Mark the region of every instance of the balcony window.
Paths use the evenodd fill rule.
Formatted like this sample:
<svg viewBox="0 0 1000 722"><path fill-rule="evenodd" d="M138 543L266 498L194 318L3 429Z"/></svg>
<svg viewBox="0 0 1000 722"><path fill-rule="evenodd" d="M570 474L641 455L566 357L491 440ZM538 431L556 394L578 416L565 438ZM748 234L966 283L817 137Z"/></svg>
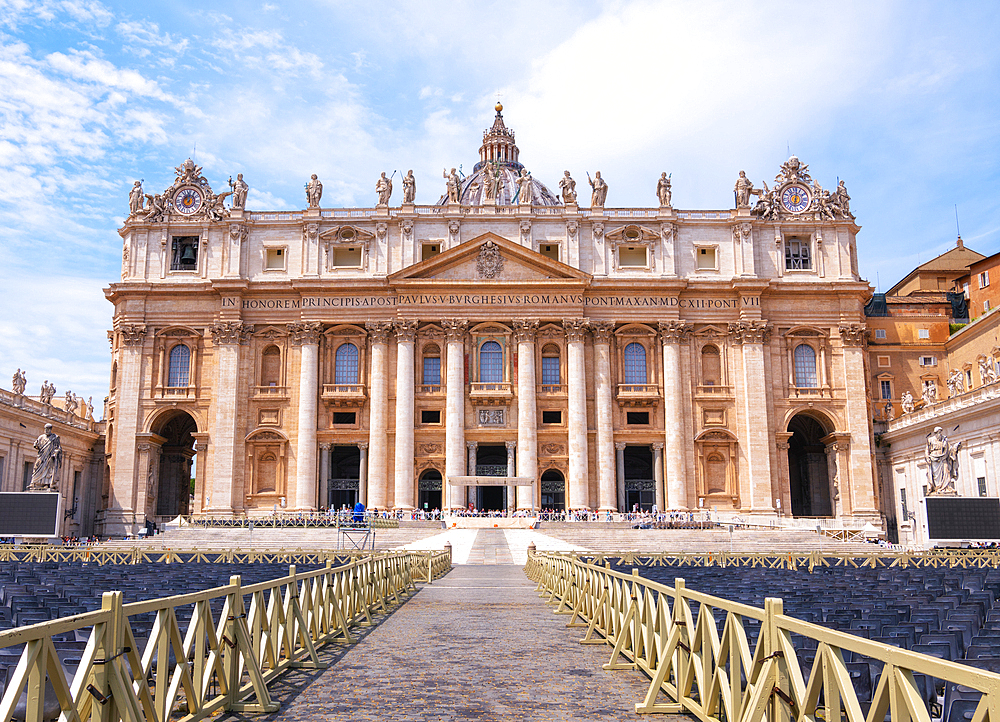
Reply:
<svg viewBox="0 0 1000 722"><path fill-rule="evenodd" d="M171 349L169 356L168 377L168 387L187 387L189 383L190 349L186 345L180 344Z"/></svg>
<svg viewBox="0 0 1000 722"><path fill-rule="evenodd" d="M441 360L439 356L426 356L423 358L422 379L422 385L432 385L437 386L441 384Z"/></svg>
<svg viewBox="0 0 1000 722"><path fill-rule="evenodd" d="M557 385L561 383L560 378L560 372L559 355L554 356L543 356L542 361L542 385Z"/></svg>
<svg viewBox="0 0 1000 722"><path fill-rule="evenodd" d="M795 385L799 388L814 388L818 386L816 368L816 354L814 349L810 346L806 344L801 344L795 348L794 355L794 363Z"/></svg>
<svg viewBox="0 0 1000 722"><path fill-rule="evenodd" d="M503 381L503 353L500 344L494 341L488 341L481 346L480 351L480 381L487 383L497 383Z"/></svg>
<svg viewBox="0 0 1000 722"><path fill-rule="evenodd" d="M338 347L335 356L335 384L340 385L357 384L359 376L359 358L358 349L353 343L345 343Z"/></svg>
<svg viewBox="0 0 1000 722"><path fill-rule="evenodd" d="M646 384L647 380L646 357L646 349L642 344L634 342L627 345L624 350L624 384Z"/></svg>

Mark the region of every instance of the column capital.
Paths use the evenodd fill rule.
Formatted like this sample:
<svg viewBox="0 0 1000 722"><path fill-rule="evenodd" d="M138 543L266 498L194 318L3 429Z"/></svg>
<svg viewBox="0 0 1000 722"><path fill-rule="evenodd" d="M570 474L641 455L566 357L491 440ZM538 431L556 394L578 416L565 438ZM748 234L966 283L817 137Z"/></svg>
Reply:
<svg viewBox="0 0 1000 722"><path fill-rule="evenodd" d="M615 328L616 321L590 321L590 327L594 338L594 342L600 344L609 344Z"/></svg>
<svg viewBox="0 0 1000 722"><path fill-rule="evenodd" d="M661 342L664 344L679 343L685 340L693 330L693 324L680 320L673 320L669 321L659 321L658 326Z"/></svg>
<svg viewBox="0 0 1000 722"><path fill-rule="evenodd" d="M333 444L329 442L324 442L319 444L320 449L325 451L330 449L331 448Z"/></svg>
<svg viewBox="0 0 1000 722"><path fill-rule="evenodd" d="M735 223L732 228L733 238L736 243L744 243L751 240L753 227L752 223L748 222Z"/></svg>
<svg viewBox="0 0 1000 722"><path fill-rule="evenodd" d="M841 336L842 342L845 346L849 346L864 347L867 343L869 332L867 325L862 323L851 323L849 324L841 324L839 327L839 332Z"/></svg>
<svg viewBox="0 0 1000 722"><path fill-rule="evenodd" d="M227 321L223 322L216 322L210 328L213 345L246 345L254 329L253 325L243 323L242 321Z"/></svg>
<svg viewBox="0 0 1000 722"><path fill-rule="evenodd" d="M394 322L394 328L398 342L413 342L417 331L418 321L406 319L408 320L398 320Z"/></svg>
<svg viewBox="0 0 1000 722"><path fill-rule="evenodd" d="M506 451L507 449L508 454L516 449L517 443L516 441L505 441Z"/></svg>
<svg viewBox="0 0 1000 722"><path fill-rule="evenodd" d="M361 451L366 451L369 447L369 442L359 442L357 445Z"/></svg>
<svg viewBox="0 0 1000 722"><path fill-rule="evenodd" d="M728 326L729 335L734 343L740 345L746 343L755 343L759 344L767 342L773 329L773 327L766 321L748 321L730 322Z"/></svg>
<svg viewBox="0 0 1000 722"><path fill-rule="evenodd" d="M123 324L116 329L122 334L122 339L125 346L140 346L143 344L147 330L147 326L138 324Z"/></svg>
<svg viewBox="0 0 1000 722"><path fill-rule="evenodd" d="M393 321L367 321L365 326L372 340L372 344L387 344L389 335L392 330L393 325Z"/></svg>
<svg viewBox="0 0 1000 722"><path fill-rule="evenodd" d="M624 442L615 442L614 446L617 451L623 451L626 447L627 444Z"/></svg>
<svg viewBox="0 0 1000 722"><path fill-rule="evenodd" d="M514 319L512 322L515 340L518 343L525 342L534 343L539 323L538 319Z"/></svg>
<svg viewBox="0 0 1000 722"><path fill-rule="evenodd" d="M574 319L563 319L563 325L567 341L570 342L581 342L585 341L587 333L590 327L590 323L588 319L582 318Z"/></svg>
<svg viewBox="0 0 1000 722"><path fill-rule="evenodd" d="M664 442L654 442L650 444L650 445L653 451L662 451L664 447Z"/></svg>
<svg viewBox="0 0 1000 722"><path fill-rule="evenodd" d="M318 345L320 335L322 331L322 324L319 322L297 322L285 324L291 337L292 344L297 346L308 345Z"/></svg>
<svg viewBox="0 0 1000 722"><path fill-rule="evenodd" d="M468 320L454 319L444 319L440 322L444 330L447 341L462 341L467 331L469 323Z"/></svg>
<svg viewBox="0 0 1000 722"><path fill-rule="evenodd" d="M466 444L468 450L472 451L477 449L478 447L478 442L476 441L467 441Z"/></svg>

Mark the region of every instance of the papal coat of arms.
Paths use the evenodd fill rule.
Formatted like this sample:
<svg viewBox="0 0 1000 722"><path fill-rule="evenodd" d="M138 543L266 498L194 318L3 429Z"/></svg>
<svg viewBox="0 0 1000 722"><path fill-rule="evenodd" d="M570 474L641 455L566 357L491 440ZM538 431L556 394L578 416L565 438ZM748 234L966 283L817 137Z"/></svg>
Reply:
<svg viewBox="0 0 1000 722"><path fill-rule="evenodd" d="M491 240L487 240L481 249L477 259L477 269L478 273L481 278L493 279L498 277L503 269L504 261L497 246Z"/></svg>

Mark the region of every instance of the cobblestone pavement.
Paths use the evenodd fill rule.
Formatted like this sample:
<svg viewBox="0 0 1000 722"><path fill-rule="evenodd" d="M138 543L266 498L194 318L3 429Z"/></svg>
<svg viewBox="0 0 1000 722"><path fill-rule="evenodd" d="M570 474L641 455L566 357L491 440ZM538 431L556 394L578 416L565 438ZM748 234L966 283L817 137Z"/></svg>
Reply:
<svg viewBox="0 0 1000 722"><path fill-rule="evenodd" d="M649 682L637 671L604 672L600 666L609 660L610 648L604 645L579 645L583 629L565 627L569 615L557 615L541 600L521 568L513 565L479 566L457 566L444 577L423 588L374 627L366 629L362 641L351 647L325 650L320 656L332 666L320 672L296 671L288 675L272 692L282 704L281 712L268 716L248 716L244 719L286 721L480 720L488 722L506 720L638 720L633 704L642 700ZM674 720L693 718L669 715ZM240 714L225 719L243 719Z"/></svg>

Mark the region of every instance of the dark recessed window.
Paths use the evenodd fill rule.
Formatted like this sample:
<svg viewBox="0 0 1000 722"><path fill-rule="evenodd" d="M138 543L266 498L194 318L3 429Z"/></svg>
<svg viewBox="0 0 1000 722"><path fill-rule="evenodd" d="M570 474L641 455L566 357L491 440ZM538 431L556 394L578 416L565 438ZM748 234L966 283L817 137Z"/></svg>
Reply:
<svg viewBox="0 0 1000 722"><path fill-rule="evenodd" d="M630 411L626 413L626 420L629 425L649 425L649 412L640 412Z"/></svg>
<svg viewBox="0 0 1000 722"><path fill-rule="evenodd" d="M333 412L333 424L356 424L356 412Z"/></svg>
<svg viewBox="0 0 1000 722"><path fill-rule="evenodd" d="M172 245L171 270L197 270L197 257L199 236L174 236L172 239Z"/></svg>
<svg viewBox="0 0 1000 722"><path fill-rule="evenodd" d="M547 424L561 424L561 411L546 411L542 410L542 423Z"/></svg>
<svg viewBox="0 0 1000 722"><path fill-rule="evenodd" d="M426 424L441 424L441 410L421 410L421 423Z"/></svg>

